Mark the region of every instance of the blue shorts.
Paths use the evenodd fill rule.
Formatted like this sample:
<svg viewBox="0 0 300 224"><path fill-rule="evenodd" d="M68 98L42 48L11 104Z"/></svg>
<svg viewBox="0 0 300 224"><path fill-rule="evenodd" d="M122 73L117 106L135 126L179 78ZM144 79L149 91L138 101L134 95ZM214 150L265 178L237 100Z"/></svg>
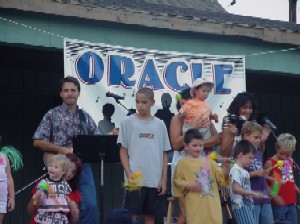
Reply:
<svg viewBox="0 0 300 224"><path fill-rule="evenodd" d="M166 202L165 196L158 196L157 188L142 187L140 190L130 191L125 190L125 198L123 206L124 208L129 210L129 212L133 215L139 215L143 214L155 217L159 212L161 208L161 205Z"/></svg>
<svg viewBox="0 0 300 224"><path fill-rule="evenodd" d="M254 224L256 223L255 219L255 215L254 206L243 205L241 208L235 209L232 210L233 214L237 224Z"/></svg>

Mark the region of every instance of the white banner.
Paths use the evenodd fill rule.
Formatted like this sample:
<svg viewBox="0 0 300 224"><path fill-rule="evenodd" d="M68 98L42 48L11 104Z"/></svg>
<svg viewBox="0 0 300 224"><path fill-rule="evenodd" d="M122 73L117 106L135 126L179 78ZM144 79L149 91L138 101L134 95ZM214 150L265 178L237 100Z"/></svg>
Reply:
<svg viewBox="0 0 300 224"><path fill-rule="evenodd" d="M70 76L77 77L81 83L81 94L78 102L79 106L89 112L97 123L103 119L102 109L105 104L112 104L115 109L112 119L117 128L130 109L135 109L135 94L138 89L144 87L149 87L154 90L156 103L152 110L152 115L157 114L159 117L166 116L166 120L170 119L169 115L177 113L176 104L176 94L184 89L188 88L197 77L204 77L214 82L215 86L210 96L207 101L211 107L213 113L217 113L219 117L219 122L215 125L220 132L222 119L227 113L227 109L232 100L237 93L245 91L246 87L245 78L245 60L244 56L225 56L162 51L115 46L99 43L90 43L78 40L64 39L64 58L65 76ZM162 100L166 106L163 111ZM171 103L169 110L166 104Z"/></svg>

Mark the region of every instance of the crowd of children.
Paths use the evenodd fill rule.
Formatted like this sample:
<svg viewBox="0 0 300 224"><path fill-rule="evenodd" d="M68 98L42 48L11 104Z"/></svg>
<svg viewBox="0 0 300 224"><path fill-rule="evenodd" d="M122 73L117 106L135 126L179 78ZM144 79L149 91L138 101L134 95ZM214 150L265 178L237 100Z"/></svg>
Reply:
<svg viewBox="0 0 300 224"><path fill-rule="evenodd" d="M283 134L278 137L277 148L277 154L267 161L264 168L263 163L263 143L270 132L270 128L262 127L253 119L249 119L253 112L252 102L247 101L245 105L239 105L238 112L246 115L239 132L240 137L230 153L233 157L234 164L228 163L228 159L223 158L223 164L219 167L217 163L210 158L209 151L204 150L204 139L200 131L191 127L188 120L183 121L183 130L184 152L182 158L177 161L172 183L174 198L184 198L185 223L191 224L208 223L223 223L220 198L218 188L227 184L229 188L230 208L233 214L235 223L240 224L270 224L274 222L297 223L296 204L296 194L299 190L295 184L293 176L293 162L291 158L296 142L295 138L289 134ZM154 104L153 91L146 88L139 90L136 95L137 114L127 118L121 123L120 134L118 140L122 147L120 152L121 160L125 173L125 183L134 183L134 172L140 171L144 182L137 192L126 189L124 207L131 213L133 223L137 223L137 216L143 215L145 224L154 223L155 214L160 208L159 198L165 190L166 176L166 168L165 151L170 149L164 126L151 115L151 108ZM177 118L189 118L189 108L185 108ZM283 166L276 165L278 160L282 160ZM238 97L245 98L250 97L246 94L242 94ZM274 190L274 184L278 183L278 188ZM152 167L154 163L158 165L155 169ZM155 179L153 173L157 173ZM225 180L229 178L229 184ZM199 122L203 121L201 116ZM208 88L206 92L212 90ZM203 125L207 129L207 124Z"/></svg>
<svg viewBox="0 0 300 224"><path fill-rule="evenodd" d="M296 146L296 140L294 136L286 133L278 136L276 146L276 153L263 165L263 152L262 139L265 134L264 128L253 120L247 121L253 112L251 103L245 106L244 111L248 113L239 133L240 140L236 141L231 152L225 152L232 155L231 159L219 157L218 164L210 155L211 150L205 150L205 142L211 135L203 136L212 122L208 119L212 112L204 101L214 85L201 79L198 83L194 84L191 93L201 104L198 109L204 113L196 119L202 124L196 125L189 125L195 116L191 112L190 108L185 106L178 118L182 120L183 127L182 131L183 155L176 163L172 181L173 194L175 198L182 198L184 202L185 219L179 223L193 224L210 223L223 224L223 218L219 192L221 185L229 188L230 209L234 217L234 222L238 224L268 224L279 222L297 224L297 213L296 209L297 195L300 191L294 181L292 154ZM121 123L117 142L120 146L120 157L124 172L125 193L123 209L115 210L106 218L106 223L138 223L138 217L142 214L145 224L156 224L155 218L165 202L165 194L167 190L167 151L171 149L167 130L163 121L151 115L151 108L155 103L153 90L149 88L140 88L136 94L136 105L137 113L126 117ZM60 224L79 223L79 213L78 204L82 201L77 186L82 165L78 157L72 154L62 155L58 154L54 156L48 164L48 176L39 182L32 193L32 198L28 205L28 212L32 217L30 223L56 223ZM9 159L0 153L0 224L1 224L5 213L14 209L15 205L15 195ZM243 113L243 104L239 112Z"/></svg>

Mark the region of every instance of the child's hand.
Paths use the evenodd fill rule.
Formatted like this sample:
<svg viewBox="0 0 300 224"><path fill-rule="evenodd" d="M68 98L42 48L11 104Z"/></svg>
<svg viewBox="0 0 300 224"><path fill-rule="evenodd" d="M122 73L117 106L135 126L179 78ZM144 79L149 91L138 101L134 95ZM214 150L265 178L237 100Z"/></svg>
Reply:
<svg viewBox="0 0 300 224"><path fill-rule="evenodd" d="M133 178L133 172L129 171L127 173L125 169L125 173L126 175L128 180L134 179Z"/></svg>
<svg viewBox="0 0 300 224"><path fill-rule="evenodd" d="M265 195L261 192L256 191L252 191L252 195L251 196L255 198L262 199L268 199L271 198Z"/></svg>
<svg viewBox="0 0 300 224"><path fill-rule="evenodd" d="M273 197L272 200L273 204L277 206L279 206L284 205L284 201L283 201L282 197L278 196L277 197Z"/></svg>
<svg viewBox="0 0 300 224"><path fill-rule="evenodd" d="M158 187L158 188L157 192L158 190L158 196L161 196L165 194L167 189L167 185L166 181L162 180L161 181Z"/></svg>
<svg viewBox="0 0 300 224"><path fill-rule="evenodd" d="M37 204L41 204L44 200L46 196L44 191L40 190L37 190L35 194L33 195L33 199L37 201Z"/></svg>
<svg viewBox="0 0 300 224"><path fill-rule="evenodd" d="M260 177L265 177L269 175L270 171L271 170L266 170L262 169L260 170L253 171L251 172L255 172L255 176Z"/></svg>
<svg viewBox="0 0 300 224"><path fill-rule="evenodd" d="M7 208L8 206L8 211L11 212L15 209L15 198L9 197L8 203Z"/></svg>
<svg viewBox="0 0 300 224"><path fill-rule="evenodd" d="M187 113L186 110L183 110L179 112L179 117L183 120L187 117Z"/></svg>
<svg viewBox="0 0 300 224"><path fill-rule="evenodd" d="M269 176L271 171L273 168L274 167L270 167L272 168L264 169L264 177L265 177Z"/></svg>
<svg viewBox="0 0 300 224"><path fill-rule="evenodd" d="M202 122L199 120L194 120L189 123L191 129L195 129L193 128L198 129L203 127L203 126Z"/></svg>
<svg viewBox="0 0 300 224"><path fill-rule="evenodd" d="M186 189L192 191L201 191L202 189L201 183L200 183L197 181L195 181L195 182L187 184Z"/></svg>
<svg viewBox="0 0 300 224"><path fill-rule="evenodd" d="M227 162L224 163L223 161L222 165L222 169L225 176L228 176L231 168L232 168L232 164Z"/></svg>
<svg viewBox="0 0 300 224"><path fill-rule="evenodd" d="M214 113L210 115L210 120L214 120L217 124L218 122L218 115L215 113Z"/></svg>
<svg viewBox="0 0 300 224"><path fill-rule="evenodd" d="M199 119L198 123L199 122L200 127L198 128L205 128L209 126L210 122L210 120L208 116L203 116Z"/></svg>

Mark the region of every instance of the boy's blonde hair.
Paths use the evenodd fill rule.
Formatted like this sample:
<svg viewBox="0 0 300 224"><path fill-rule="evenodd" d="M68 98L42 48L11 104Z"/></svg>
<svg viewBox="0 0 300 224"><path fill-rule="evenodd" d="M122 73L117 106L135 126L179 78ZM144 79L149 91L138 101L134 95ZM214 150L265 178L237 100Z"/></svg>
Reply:
<svg viewBox="0 0 300 224"><path fill-rule="evenodd" d="M48 165L50 165L52 163L59 163L57 164L61 165L63 172L64 170L66 174L70 168L70 161L66 156L61 154L56 154L58 155L55 155L49 160Z"/></svg>
<svg viewBox="0 0 300 224"><path fill-rule="evenodd" d="M136 94L145 94L150 100L154 100L154 93L152 89L148 88L142 88L138 90Z"/></svg>
<svg viewBox="0 0 300 224"><path fill-rule="evenodd" d="M261 134L263 131L263 130L262 126L257 123L254 121L246 121L243 125L241 131L241 135L243 138L245 134L248 134L249 135L256 131L260 132Z"/></svg>
<svg viewBox="0 0 300 224"><path fill-rule="evenodd" d="M289 133L283 133L278 136L276 146L277 148L280 147L288 149L292 149L294 152L296 145L296 138L294 136Z"/></svg>

